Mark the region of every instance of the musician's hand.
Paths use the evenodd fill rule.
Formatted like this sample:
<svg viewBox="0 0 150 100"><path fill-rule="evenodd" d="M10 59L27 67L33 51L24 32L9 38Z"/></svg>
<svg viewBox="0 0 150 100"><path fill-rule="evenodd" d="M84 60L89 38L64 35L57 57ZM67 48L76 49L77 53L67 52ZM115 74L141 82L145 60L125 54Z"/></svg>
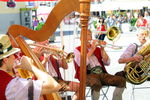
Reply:
<svg viewBox="0 0 150 100"><path fill-rule="evenodd" d="M92 40L91 47L93 49L95 49L99 44L99 42L98 44L99 40Z"/></svg>
<svg viewBox="0 0 150 100"><path fill-rule="evenodd" d="M40 57L42 53L41 52L43 48L41 47L37 47L33 49L34 52L37 57L40 58Z"/></svg>
<svg viewBox="0 0 150 100"><path fill-rule="evenodd" d="M21 62L20 67L20 68L25 69L29 71L32 71L32 67L34 66L33 61L32 59L26 56L23 56L21 59L20 64Z"/></svg>
<svg viewBox="0 0 150 100"><path fill-rule="evenodd" d="M106 41L100 41L100 45L104 45L102 46L106 45Z"/></svg>
<svg viewBox="0 0 150 100"><path fill-rule="evenodd" d="M133 57L135 61L140 62L142 59L143 61L143 56L141 55L134 55Z"/></svg>

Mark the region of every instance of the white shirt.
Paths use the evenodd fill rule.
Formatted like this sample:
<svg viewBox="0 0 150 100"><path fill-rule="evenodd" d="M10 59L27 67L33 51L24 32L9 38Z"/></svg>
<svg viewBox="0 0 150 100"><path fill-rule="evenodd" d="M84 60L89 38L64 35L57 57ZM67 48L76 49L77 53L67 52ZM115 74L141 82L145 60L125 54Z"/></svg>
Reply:
<svg viewBox="0 0 150 100"><path fill-rule="evenodd" d="M12 79L7 86L6 89L5 95L7 100L28 100L28 93L29 81L26 79L21 78L17 77L13 79ZM38 80L33 80L34 92L33 94L35 95L33 97L35 98L32 100L39 100L42 88L42 81Z"/></svg>
<svg viewBox="0 0 150 100"><path fill-rule="evenodd" d="M86 61L86 66L89 65L90 65L90 68L92 68L96 66L102 66L99 62L96 56L94 55L93 55L88 59ZM78 66L80 66L80 50L79 52L76 48L74 51L75 57L74 59ZM109 59L105 65L109 65L110 61Z"/></svg>
<svg viewBox="0 0 150 100"><path fill-rule="evenodd" d="M47 71L49 74L50 75L53 77L58 77L57 73L54 68L50 60L50 56L48 59L48 62L46 62L46 66L45 66Z"/></svg>
<svg viewBox="0 0 150 100"><path fill-rule="evenodd" d="M134 56L137 52L137 50L135 53L136 45L132 43L133 44L131 44L128 46L120 57L121 58L126 58ZM139 50L140 48L141 47L136 48ZM139 45L138 43L137 45Z"/></svg>

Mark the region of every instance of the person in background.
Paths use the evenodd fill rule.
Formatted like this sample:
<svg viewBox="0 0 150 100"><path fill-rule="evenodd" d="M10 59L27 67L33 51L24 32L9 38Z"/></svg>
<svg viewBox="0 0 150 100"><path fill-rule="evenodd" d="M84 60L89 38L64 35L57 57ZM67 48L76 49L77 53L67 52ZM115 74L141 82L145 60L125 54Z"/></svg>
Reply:
<svg viewBox="0 0 150 100"><path fill-rule="evenodd" d="M69 91L74 92L76 93L72 96L72 100L78 100L79 98L79 85L81 85L77 82L69 81L64 80L62 77L61 73L60 68L63 68L64 70L68 69L68 65L64 56L60 56L64 54L58 54L57 50L61 50L57 48L59 47L54 47L54 46L50 49L54 49L52 50L46 49L42 47L39 46L39 47L34 48L34 52L36 52L36 55L37 53L40 60L45 67L47 71L49 74L50 75L58 82L61 86L60 92L64 92ZM39 44L45 46L50 47L48 42L44 41L36 44ZM51 53L52 52L54 53Z"/></svg>
<svg viewBox="0 0 150 100"><path fill-rule="evenodd" d="M147 26L150 31L150 12L146 11L145 11L144 15L144 19L148 20L147 21L148 26L147 24Z"/></svg>
<svg viewBox="0 0 150 100"><path fill-rule="evenodd" d="M138 18L135 24L135 25L137 28L142 27L148 27L147 21L148 20L144 19L144 14L140 13L138 14Z"/></svg>
<svg viewBox="0 0 150 100"><path fill-rule="evenodd" d="M135 24L137 20L138 19L133 16L135 15L131 16L131 19L129 23L130 23L130 26L129 31L133 32L131 31L136 30Z"/></svg>
<svg viewBox="0 0 150 100"><path fill-rule="evenodd" d="M39 80L24 79L19 77L15 77L15 75L13 69L15 59L14 54L20 51L20 50L21 49L12 47L10 40L8 36L9 35L4 35L0 35L0 95L2 100L39 100L40 96L41 95L48 94L50 93L59 91L61 87L50 75L40 70L33 64L33 60L27 57L28 56L23 56L20 61L20 65L15 65L19 68L25 69L35 74L38 79Z"/></svg>
<svg viewBox="0 0 150 100"><path fill-rule="evenodd" d="M92 89L92 100L99 100L100 92L99 92L103 85L104 86L115 86L119 88L125 88L126 84L126 82L124 78L119 76L115 76L108 73L106 70L104 65L109 65L110 63L110 59L105 50L104 47L98 47L100 44L96 43L100 40L92 40L92 34L90 30L88 30L87 33L87 60L86 58L87 64L86 62L87 70L86 68L87 72L86 85L91 87ZM80 58L81 52L80 54L81 48L81 46L79 46L75 48L74 53L75 57L74 58L74 65L76 73L75 74L75 78L79 80L80 82L80 67L83 67L81 66L80 65ZM105 44L105 41L101 41L101 44Z"/></svg>
<svg viewBox="0 0 150 100"><path fill-rule="evenodd" d="M75 38L79 38L78 34L79 36L80 23L79 13L75 12L74 21L74 29L73 33Z"/></svg>
<svg viewBox="0 0 150 100"><path fill-rule="evenodd" d="M33 26L33 30L35 30L38 25L39 21L38 21L37 17L33 17L33 22L32 20Z"/></svg>
<svg viewBox="0 0 150 100"><path fill-rule="evenodd" d="M140 49L149 39L149 32L147 28L142 27L138 29L137 38L139 42L140 43L131 43L126 49L123 53L118 60L119 64L128 64L126 63L134 61L141 62L139 61L143 60L143 56L136 54ZM119 97L116 99L117 98L113 98L113 100L122 100L122 94L124 90L124 88L117 88L117 86L113 94L113 97ZM125 78L125 72L123 71L119 71L121 72L117 72L115 75L121 76Z"/></svg>
<svg viewBox="0 0 150 100"><path fill-rule="evenodd" d="M116 25L119 29L121 33L123 33L122 28L122 23L124 23L124 18L122 14L121 15L120 14L116 20Z"/></svg>
<svg viewBox="0 0 150 100"><path fill-rule="evenodd" d="M99 17L99 23L97 23L97 30L98 34L96 35L96 39L100 40L104 40L105 37L107 32L106 29L107 31L107 26L105 22L105 19L101 17L100 19Z"/></svg>
<svg viewBox="0 0 150 100"><path fill-rule="evenodd" d="M115 26L116 22L116 16L113 14L109 16L109 18L108 16L106 20L107 26L107 28L109 28L113 26Z"/></svg>

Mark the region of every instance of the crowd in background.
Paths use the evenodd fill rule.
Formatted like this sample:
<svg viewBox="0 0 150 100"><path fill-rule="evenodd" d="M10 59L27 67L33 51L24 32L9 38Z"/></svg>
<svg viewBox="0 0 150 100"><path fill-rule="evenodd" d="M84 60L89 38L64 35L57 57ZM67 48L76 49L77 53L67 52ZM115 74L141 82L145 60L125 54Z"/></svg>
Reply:
<svg viewBox="0 0 150 100"><path fill-rule="evenodd" d="M106 37L100 34L106 34L107 31L113 26L114 26L118 29L120 33L124 33L124 30L128 31L132 32L136 31L139 27L145 27L149 29L150 29L150 11L148 10L143 11L139 10L134 10L136 11L130 10L128 10L123 12L119 10L115 10L110 13L106 13L105 11L100 12L102 13L96 12L92 12L90 13L89 22L89 27L91 31L95 33L94 35L95 37L103 40L104 37ZM72 25L74 26L73 33L75 38L79 38L79 34L81 29L80 22L80 14L76 12L73 12L64 18L62 22L63 22L63 25ZM40 15L40 17L34 17L33 20L33 29L36 30L37 30L41 29L44 24L46 20L47 19L43 19ZM124 26L123 25L127 24L128 26L128 28L126 29L124 29ZM57 27L60 28L60 26ZM54 41L53 38L52 41Z"/></svg>
<svg viewBox="0 0 150 100"><path fill-rule="evenodd" d="M97 30L95 29L99 27L97 26L99 23L100 19L103 19L104 20L104 24L106 24L107 28L107 29L111 27L111 26L115 26L119 28L120 32L123 33L122 28L122 24L127 23L129 24L129 31L133 31L137 30L138 27L145 27L150 28L150 11L147 10L142 12L137 10L137 11L134 12L129 10L127 11L123 13L122 13L119 11L115 11L115 13L102 15L98 14L91 14L90 17L89 24L92 30ZM72 14L68 17L65 18L64 21L65 24L75 24L79 26L80 25L79 14L74 13Z"/></svg>

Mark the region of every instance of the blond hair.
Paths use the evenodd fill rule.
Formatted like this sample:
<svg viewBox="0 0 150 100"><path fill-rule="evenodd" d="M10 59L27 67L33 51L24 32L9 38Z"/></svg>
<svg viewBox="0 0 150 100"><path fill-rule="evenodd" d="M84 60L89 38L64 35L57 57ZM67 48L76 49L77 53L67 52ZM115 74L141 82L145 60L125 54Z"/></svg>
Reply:
<svg viewBox="0 0 150 100"><path fill-rule="evenodd" d="M144 27L140 27L139 29L138 27L138 31L137 34L144 33L146 32L148 36L150 35L149 30L148 28Z"/></svg>

